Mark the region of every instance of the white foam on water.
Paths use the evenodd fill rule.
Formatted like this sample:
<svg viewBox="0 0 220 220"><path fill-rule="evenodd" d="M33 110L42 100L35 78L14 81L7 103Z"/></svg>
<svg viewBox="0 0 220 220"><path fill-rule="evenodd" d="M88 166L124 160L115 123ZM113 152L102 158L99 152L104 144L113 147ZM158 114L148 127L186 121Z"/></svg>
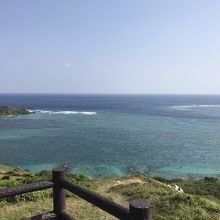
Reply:
<svg viewBox="0 0 220 220"><path fill-rule="evenodd" d="M188 110L192 109L205 108L220 108L220 105L213 105L215 104L211 105L204 105L206 104L199 105L193 104L195 105L181 105L169 106L172 108L178 110L185 110L189 109Z"/></svg>
<svg viewBox="0 0 220 220"><path fill-rule="evenodd" d="M59 111L43 110L30 110L28 111L32 113L43 114L58 114L73 115L79 114L86 115L94 115L98 114L96 112L80 111Z"/></svg>

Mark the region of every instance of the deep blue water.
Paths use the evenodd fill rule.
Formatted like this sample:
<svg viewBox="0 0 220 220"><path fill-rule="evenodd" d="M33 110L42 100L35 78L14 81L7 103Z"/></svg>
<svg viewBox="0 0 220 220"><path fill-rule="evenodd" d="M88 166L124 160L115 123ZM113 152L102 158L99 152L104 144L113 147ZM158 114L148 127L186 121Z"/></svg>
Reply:
<svg viewBox="0 0 220 220"><path fill-rule="evenodd" d="M59 165L68 164L75 173L84 173L92 177L116 175L122 175L134 172L140 172L146 175L167 177L171 178L180 177L220 176L220 96L160 95L0 95L0 105L7 105L27 108L37 112L33 114L0 119L0 163L27 168L33 170L51 169Z"/></svg>

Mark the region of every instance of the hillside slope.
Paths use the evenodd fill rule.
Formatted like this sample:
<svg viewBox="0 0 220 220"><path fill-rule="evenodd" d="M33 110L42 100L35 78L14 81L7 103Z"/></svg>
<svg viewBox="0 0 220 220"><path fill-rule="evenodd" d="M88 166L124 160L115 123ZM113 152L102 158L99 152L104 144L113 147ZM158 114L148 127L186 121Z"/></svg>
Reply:
<svg viewBox="0 0 220 220"><path fill-rule="evenodd" d="M151 203L153 219L163 220L164 219L174 220L179 219L202 219L211 219L215 220L220 219L220 204L217 192L220 184L218 180L208 179L199 181L195 187L192 180L182 180L183 190L189 191L190 189L195 194L181 193L168 186L168 183L164 183L157 180L139 175L133 175L121 177L116 177L94 180L90 180L82 175L70 175L68 180L83 185L116 202L128 208L128 202L133 199L138 198L148 199ZM31 194L27 196L0 202L0 220L15 220L22 219L25 217L35 215L47 211L52 210L51 190L45 190L43 194ZM116 219L111 216L73 195L68 193L67 204L67 210L78 219ZM0 186L9 185L17 185L16 181L20 181L19 184L25 181L33 179L33 181L40 179L45 179L49 177L49 173L45 172L41 172L40 174L34 174L30 172L30 177L25 177L28 171L24 171L24 176L22 181L21 178L21 172L17 177L21 180L16 180L16 174L12 175L10 180L0 180ZM205 183L209 189L210 188L209 194L205 193L204 189ZM199 191L198 187L203 186L203 191ZM173 182L169 181L169 185L175 183L175 180ZM15 168L11 168L11 172ZM180 184L180 180L176 181ZM6 167L8 172L9 167Z"/></svg>

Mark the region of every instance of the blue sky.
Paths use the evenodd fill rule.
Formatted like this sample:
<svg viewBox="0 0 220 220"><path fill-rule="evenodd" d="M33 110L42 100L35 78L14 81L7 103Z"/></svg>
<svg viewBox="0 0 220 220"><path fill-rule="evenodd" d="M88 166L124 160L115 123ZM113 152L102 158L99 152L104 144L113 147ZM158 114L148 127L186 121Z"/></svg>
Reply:
<svg viewBox="0 0 220 220"><path fill-rule="evenodd" d="M220 94L220 1L208 0L144 0L65 0L61 1L55 0L39 0L35 1L21 0L0 1L0 93L7 93L176 93L185 93Z"/></svg>

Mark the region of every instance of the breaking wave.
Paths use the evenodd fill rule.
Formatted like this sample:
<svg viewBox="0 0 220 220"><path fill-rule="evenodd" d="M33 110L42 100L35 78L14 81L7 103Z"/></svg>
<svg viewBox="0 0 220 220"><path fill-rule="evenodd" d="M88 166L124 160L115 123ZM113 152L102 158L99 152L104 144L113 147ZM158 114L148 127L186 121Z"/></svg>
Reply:
<svg viewBox="0 0 220 220"><path fill-rule="evenodd" d="M209 105L204 105L206 104L199 105L193 104L195 105L180 105L170 106L171 108L179 110L185 110L189 109L188 110L192 109L203 108L220 108L220 105L213 105L215 104Z"/></svg>
<svg viewBox="0 0 220 220"><path fill-rule="evenodd" d="M73 115L79 114L86 115L94 115L98 114L96 112L80 111L59 111L43 110L29 110L30 112L40 114L58 114Z"/></svg>

